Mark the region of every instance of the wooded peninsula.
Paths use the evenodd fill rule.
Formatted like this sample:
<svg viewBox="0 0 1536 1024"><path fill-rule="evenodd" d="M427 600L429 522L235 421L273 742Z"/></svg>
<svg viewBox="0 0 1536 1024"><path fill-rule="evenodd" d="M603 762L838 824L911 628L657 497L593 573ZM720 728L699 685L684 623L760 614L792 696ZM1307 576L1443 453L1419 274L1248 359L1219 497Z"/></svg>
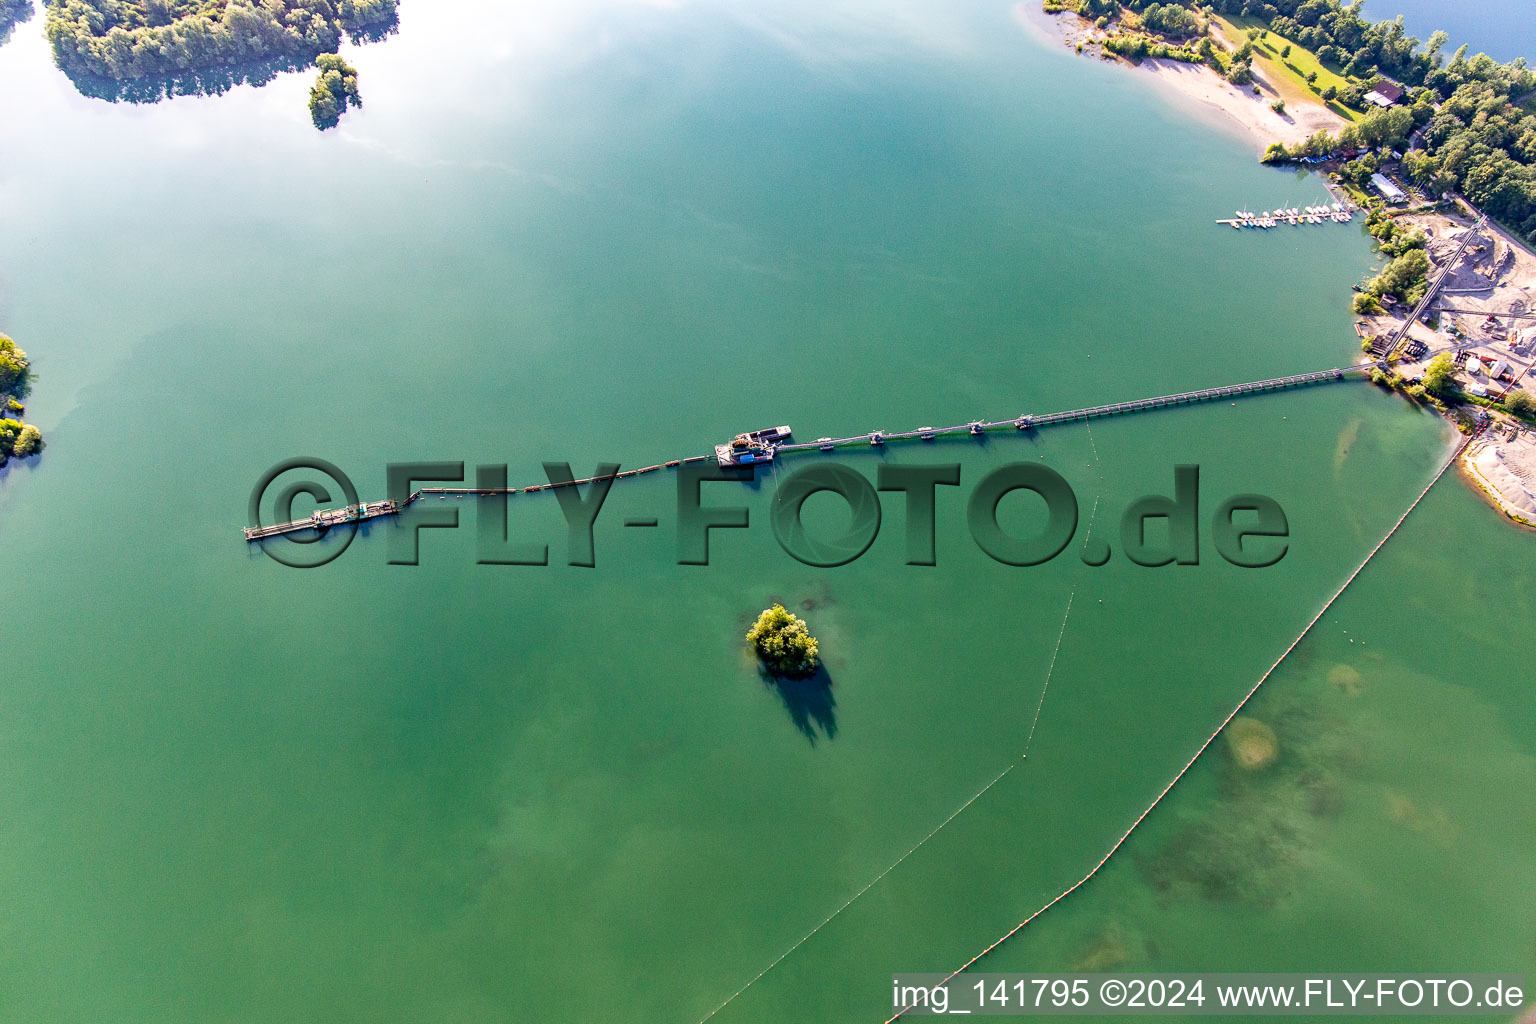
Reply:
<svg viewBox="0 0 1536 1024"><path fill-rule="evenodd" d="M17 25L30 19L34 12L32 0L0 0L0 44L7 40Z"/></svg>
<svg viewBox="0 0 1536 1024"><path fill-rule="evenodd" d="M356 72L336 55L343 38L358 42L380 39L398 25L397 0L177 0L46 0L46 34L59 67L85 91L111 99L153 100L185 92L221 91L239 80L265 84L277 70L295 70L314 63L319 70L309 106L317 129L333 128L349 105L361 105ZM18 0L0 0L1 6Z"/></svg>
<svg viewBox="0 0 1536 1024"><path fill-rule="evenodd" d="M1526 239L1536 240L1536 75L1522 58L1502 64L1483 54L1469 56L1465 45L1445 60L1446 33L1437 30L1425 43L1405 32L1402 17L1371 23L1362 16L1362 4L1327 0L1215 0L1209 3L1129 0L1043 0L1048 13L1075 12L1107 34L1102 49L1132 61L1154 56L1207 66L1237 87L1252 83L1256 60L1262 59L1271 70L1294 80L1311 98L1346 122L1337 132L1319 131L1301 143L1271 145L1264 158L1270 162L1320 157L1381 147L1403 149L1402 172L1429 195L1458 193ZM1345 180L1364 182L1376 168L1369 152L1341 168ZM1369 97L1382 88L1395 96L1385 108ZM1218 28L1233 44L1224 46L1215 34Z"/></svg>
<svg viewBox="0 0 1536 1024"><path fill-rule="evenodd" d="M276 0L55 0L46 0L46 33L60 68L68 72L119 80L238 65L286 57L307 65L322 53L335 53L344 36L365 36L393 25L397 19L397 0Z"/></svg>

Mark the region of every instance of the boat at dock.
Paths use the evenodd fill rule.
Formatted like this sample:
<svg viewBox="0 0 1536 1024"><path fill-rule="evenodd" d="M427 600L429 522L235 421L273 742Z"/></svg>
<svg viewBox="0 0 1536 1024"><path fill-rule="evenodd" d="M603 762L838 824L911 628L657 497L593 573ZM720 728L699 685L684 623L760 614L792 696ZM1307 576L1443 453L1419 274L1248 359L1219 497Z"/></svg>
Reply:
<svg viewBox="0 0 1536 1024"><path fill-rule="evenodd" d="M1298 226L1331 222L1348 223L1354 219L1354 209L1346 204L1335 202L1328 205L1309 205L1300 208L1290 207L1280 207L1255 214L1252 210L1237 209L1235 218L1219 219L1215 223L1229 225L1235 229L1252 228L1267 230L1283 224Z"/></svg>

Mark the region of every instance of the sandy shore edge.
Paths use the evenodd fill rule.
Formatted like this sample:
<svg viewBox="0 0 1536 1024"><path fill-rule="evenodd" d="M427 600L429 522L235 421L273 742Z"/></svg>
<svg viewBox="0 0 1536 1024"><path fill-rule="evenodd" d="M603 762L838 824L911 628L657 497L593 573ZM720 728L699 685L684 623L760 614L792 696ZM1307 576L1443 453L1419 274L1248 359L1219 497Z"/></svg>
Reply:
<svg viewBox="0 0 1536 1024"><path fill-rule="evenodd" d="M1120 68L1140 72L1176 105L1253 141L1260 150L1272 142L1299 143L1321 129L1336 131L1346 122L1320 104L1307 104L1281 115L1269 108L1278 94L1275 88L1256 73L1255 82L1261 93L1255 96L1251 86L1240 88L1228 83L1208 67L1164 59L1148 59L1134 65L1116 58L1113 63ZM1092 25L1075 14L1046 14L1038 0L1020 0L1011 8L1015 22L1041 40L1075 49L1077 45L1103 37Z"/></svg>
<svg viewBox="0 0 1536 1024"><path fill-rule="evenodd" d="M1486 477L1477 465L1475 459L1487 442L1480 442L1469 447L1458 459L1458 471L1462 480L1488 504L1499 512L1511 524L1528 531L1536 531L1536 522L1530 518L1536 511L1509 501L1499 487Z"/></svg>

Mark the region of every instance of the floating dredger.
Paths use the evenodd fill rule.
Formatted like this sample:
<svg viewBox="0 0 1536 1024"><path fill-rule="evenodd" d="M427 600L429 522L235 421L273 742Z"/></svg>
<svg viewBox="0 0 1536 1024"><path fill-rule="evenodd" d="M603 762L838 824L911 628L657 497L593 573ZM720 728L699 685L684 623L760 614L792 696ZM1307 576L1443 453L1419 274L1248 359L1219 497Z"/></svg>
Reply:
<svg viewBox="0 0 1536 1024"><path fill-rule="evenodd" d="M715 446L715 453L720 466L727 467L772 462L777 444L790 439L791 428L785 425L739 434L729 443Z"/></svg>

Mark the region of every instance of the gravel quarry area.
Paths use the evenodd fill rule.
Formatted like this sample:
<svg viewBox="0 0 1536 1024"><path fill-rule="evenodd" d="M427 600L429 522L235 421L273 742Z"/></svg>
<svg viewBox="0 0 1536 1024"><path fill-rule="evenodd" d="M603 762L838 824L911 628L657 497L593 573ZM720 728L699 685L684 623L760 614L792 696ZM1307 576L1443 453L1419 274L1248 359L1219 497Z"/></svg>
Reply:
<svg viewBox="0 0 1536 1024"><path fill-rule="evenodd" d="M1536 527L1536 433L1527 427L1499 424L1491 428L1462 455L1463 470L1492 503L1512 519L1527 526Z"/></svg>
<svg viewBox="0 0 1536 1024"><path fill-rule="evenodd" d="M1527 374L1536 358L1536 255L1492 226L1480 230L1452 271L1433 308L1440 311L1437 329L1419 321L1410 328L1409 337L1424 344L1425 350L1417 360L1401 364L1398 369L1408 378L1422 372L1424 365L1440 351L1475 354L1485 366L1501 360L1510 367L1509 376L1524 386L1532 381ZM1437 271L1458 248L1471 222L1461 218L1434 213L1405 215L1397 219L1406 226L1422 228L1428 236L1426 249ZM1400 304L1389 314L1362 318L1360 330L1367 335L1390 336L1400 327L1407 312ZM1494 384L1485 379L1466 376L1463 383Z"/></svg>

